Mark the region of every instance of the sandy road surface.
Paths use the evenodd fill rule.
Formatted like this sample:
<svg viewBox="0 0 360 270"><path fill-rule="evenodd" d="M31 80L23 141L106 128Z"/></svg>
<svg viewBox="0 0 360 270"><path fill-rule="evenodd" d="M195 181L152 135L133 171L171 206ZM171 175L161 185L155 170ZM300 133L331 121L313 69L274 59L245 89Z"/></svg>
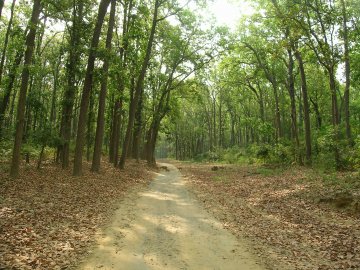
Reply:
<svg viewBox="0 0 360 270"><path fill-rule="evenodd" d="M169 171L159 173L147 190L131 194L121 203L113 218L112 223L98 235L98 244L91 254L81 265L78 269L117 269L132 270L155 269L192 269L197 270L206 269L253 270L264 269L248 251L247 247L222 227L222 225L203 209L192 195L187 191L184 181L179 172L174 166L167 164L162 164L168 167Z"/></svg>

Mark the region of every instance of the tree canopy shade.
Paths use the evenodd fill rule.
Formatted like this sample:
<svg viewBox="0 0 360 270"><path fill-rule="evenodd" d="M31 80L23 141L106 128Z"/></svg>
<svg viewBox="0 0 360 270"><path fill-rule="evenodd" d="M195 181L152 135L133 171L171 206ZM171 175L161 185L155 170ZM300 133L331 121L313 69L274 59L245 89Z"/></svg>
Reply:
<svg viewBox="0 0 360 270"><path fill-rule="evenodd" d="M358 167L360 155L359 124L360 120L359 73L360 10L355 0L323 1L252 0L253 14L241 17L235 32L204 20L197 11L205 6L205 1L165 1L111 0L93 1L87 0L55 1L39 0L30 2L14 0L0 3L0 47L0 142L5 153L12 153L11 176L18 177L21 160L30 158L37 152L40 166L46 148L54 153L54 159L65 169L73 163L73 175L82 175L82 159L92 160L92 171L101 172L100 160L106 153L115 167L124 168L127 158L144 159L151 165L156 164L156 146L177 159L204 158L216 159L230 152L232 161L241 159L242 154L251 156L252 160L313 165L325 160L331 168L344 169Z"/></svg>

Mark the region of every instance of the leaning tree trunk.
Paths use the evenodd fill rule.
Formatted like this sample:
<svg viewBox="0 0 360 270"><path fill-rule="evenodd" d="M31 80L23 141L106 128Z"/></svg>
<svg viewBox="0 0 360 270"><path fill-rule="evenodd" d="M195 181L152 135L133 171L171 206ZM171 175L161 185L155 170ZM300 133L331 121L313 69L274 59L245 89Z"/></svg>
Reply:
<svg viewBox="0 0 360 270"><path fill-rule="evenodd" d="M80 176L82 173L82 161L83 151L85 140L85 132L89 101L93 82L93 73L95 64L96 54L96 50L98 46L102 27L105 15L106 15L108 5L110 4L110 0L101 0L98 13L97 21L95 26L89 54L87 67L84 84L82 94L78 124L76 142L74 161L73 174L75 176Z"/></svg>
<svg viewBox="0 0 360 270"><path fill-rule="evenodd" d="M100 170L100 165L102 149L104 132L105 120L105 104L107 92L108 72L109 70L110 58L106 57L104 61L103 68L103 76L101 84L101 88L100 92L99 101L98 115L96 133L95 138L95 142L93 155L92 166L91 170L97 172ZM108 52L111 52L112 44L113 31L115 22L116 2L115 0L111 0L111 9L109 22L106 43L106 48Z"/></svg>
<svg viewBox="0 0 360 270"><path fill-rule="evenodd" d="M129 111L129 116L127 128L121 156L119 166L122 170L124 168L127 155L131 138L131 134L133 129L136 110L136 106L139 101L142 88L143 90L144 81L148 65L150 60L152 48L154 40L157 25L158 21L158 12L160 0L155 0L155 7L153 17L151 30L146 49L146 54L142 66L142 68L137 81L133 100L134 104Z"/></svg>
<svg viewBox="0 0 360 270"><path fill-rule="evenodd" d="M35 40L39 18L41 10L41 0L34 0L33 8L31 18L29 24L30 30L26 38L26 49L25 53L24 64L21 81L20 92L18 101L17 118L15 138L10 173L11 177L15 178L19 176L20 155L24 126L25 107L27 91L30 72L30 67L34 50L35 44Z"/></svg>

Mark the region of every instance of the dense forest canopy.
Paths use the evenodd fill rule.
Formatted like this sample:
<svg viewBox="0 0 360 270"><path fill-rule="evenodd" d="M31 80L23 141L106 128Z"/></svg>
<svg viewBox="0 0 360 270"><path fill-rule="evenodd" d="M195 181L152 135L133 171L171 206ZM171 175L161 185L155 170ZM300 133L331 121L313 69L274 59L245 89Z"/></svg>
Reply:
<svg viewBox="0 0 360 270"><path fill-rule="evenodd" d="M136 0L72 0L48 1L0 0L0 146L2 160L11 160L10 175L18 177L21 161L37 159L39 169L45 156L51 157L65 169L72 165L74 175L81 175L83 158L92 161L92 171L100 171L100 161L104 156L117 167L124 168L127 158L144 159L154 166L156 153L161 157L174 157L178 159L224 159L229 162L249 161L254 162L296 163L302 165L321 164L329 168L346 169L358 167L360 163L360 98L359 93L360 69L360 7L357 0L298 0L251 0L252 13L239 17L237 26L230 29L216 24L204 15L207 1L154 0L150 1Z"/></svg>

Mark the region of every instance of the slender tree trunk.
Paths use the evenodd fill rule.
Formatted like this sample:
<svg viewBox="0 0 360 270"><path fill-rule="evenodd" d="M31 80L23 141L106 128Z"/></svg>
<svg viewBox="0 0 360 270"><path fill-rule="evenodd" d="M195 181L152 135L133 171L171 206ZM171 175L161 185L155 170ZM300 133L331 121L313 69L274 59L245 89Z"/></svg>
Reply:
<svg viewBox="0 0 360 270"><path fill-rule="evenodd" d="M78 7L74 1L73 11L72 26L70 33L69 55L66 74L67 76L67 85L64 94L62 110L62 118L61 122L60 135L63 141L63 144L59 150L61 153L61 158L62 168L64 169L69 167L70 143L72 135L72 130L74 130L72 127L73 109L75 100L76 90L77 90L76 83L76 76L78 69L78 64L80 60L81 53L79 48L81 39L81 22L83 15L83 3L84 2L80 1Z"/></svg>
<svg viewBox="0 0 360 270"><path fill-rule="evenodd" d="M298 130L297 119L296 107L295 92L294 68L294 63L293 54L291 49L288 49L289 64L288 65L288 90L290 98L291 108L291 113L292 137L295 142L296 149L295 153L298 163L302 164L302 158L300 150L300 146Z"/></svg>
<svg viewBox="0 0 360 270"><path fill-rule="evenodd" d="M52 127L55 127L56 125L56 99L58 88L58 80L60 71L61 55L60 53L60 55L54 71L53 89L52 94L51 103L50 120Z"/></svg>
<svg viewBox="0 0 360 270"><path fill-rule="evenodd" d="M307 85L306 76L304 65L301 53L297 50L295 50L295 56L297 60L299 67L301 77L302 93L303 97L304 117L305 134L306 154L306 164L310 165L312 161L312 157L311 159L312 154L311 135L310 114L310 110Z"/></svg>
<svg viewBox="0 0 360 270"><path fill-rule="evenodd" d="M262 123L266 122L265 121L265 110L264 105L263 90L259 88L259 105L260 115Z"/></svg>
<svg viewBox="0 0 360 270"><path fill-rule="evenodd" d="M0 0L0 19L2 15L2 11L4 4L5 0Z"/></svg>
<svg viewBox="0 0 360 270"><path fill-rule="evenodd" d="M281 117L279 103L278 86L276 82L272 82L274 96L275 104L275 116L276 134L276 140L277 140L283 137L281 121Z"/></svg>
<svg viewBox="0 0 360 270"><path fill-rule="evenodd" d="M322 119L320 111L318 102L313 100L313 99L310 98L310 100L313 105L316 117L316 123L317 129L320 129L322 126Z"/></svg>
<svg viewBox="0 0 360 270"><path fill-rule="evenodd" d="M104 61L103 70L103 76L101 84L101 88L100 92L98 113L96 133L95 138L95 142L93 155L92 166L91 171L99 172L100 168L100 164L102 151L103 140L105 121L105 104L107 92L108 73L109 69L110 62L110 58L106 57ZM111 52L112 44L113 31L115 22L116 2L115 0L111 0L111 8L108 29L106 43L106 48L108 52Z"/></svg>
<svg viewBox="0 0 360 270"><path fill-rule="evenodd" d="M119 159L119 148L121 136L122 120L122 112L123 102L123 98L120 98L117 102L116 107L117 105L117 108L115 116L115 121L116 125L114 127L114 144L113 161L114 167L117 167Z"/></svg>
<svg viewBox="0 0 360 270"><path fill-rule="evenodd" d="M20 91L18 103L17 118L15 138L13 153L10 172L11 177L15 178L19 176L19 171L21 151L22 140L24 128L24 122L25 108L26 98L29 76L30 72L29 67L31 63L35 45L35 40L38 23L41 10L41 0L34 0L32 13L31 18L29 23L30 27L30 30L27 36L25 46L26 44L26 49L25 53L24 64L22 75Z"/></svg>
<svg viewBox="0 0 360 270"><path fill-rule="evenodd" d="M86 160L89 162L91 158L91 149L93 142L93 123L94 121L96 108L94 107L95 105L95 101L94 92L91 92L90 94L89 107L89 112L87 118L86 138Z"/></svg>
<svg viewBox="0 0 360 270"><path fill-rule="evenodd" d="M350 117L350 110L349 106L350 102L350 64L349 47L348 30L347 23L348 19L347 16L347 12L345 0L341 0L342 9L343 21L343 33L344 47L345 69L345 76L346 82L344 94L344 104L345 116L346 134L349 145L353 144L351 132Z"/></svg>
<svg viewBox="0 0 360 270"><path fill-rule="evenodd" d="M112 163L113 163L114 149L114 140L115 122L115 118L116 100L114 103L114 96L113 94L110 102L112 103L110 104L114 104L112 108L111 109L111 117L109 123L110 121L110 128L109 141L109 145L108 150L109 148L108 154L109 162Z"/></svg>
<svg viewBox="0 0 360 270"><path fill-rule="evenodd" d="M13 0L13 2L11 8L10 18L8 24L5 36L4 44L1 56L0 65L0 83L1 85L2 78L6 55L8 45L9 37L11 31L14 14L14 9L16 1L17 0ZM4 3L4 0L0 0L0 2Z"/></svg>
<svg viewBox="0 0 360 270"><path fill-rule="evenodd" d="M135 105L131 107L131 109L129 112L129 116L127 128L124 142L121 156L119 166L122 170L124 168L129 146L134 123L136 108L135 104L138 104L143 86L146 73L148 65L150 60L152 48L158 21L158 12L160 0L156 0L155 5L153 17L151 30L146 49L146 54L142 66L142 68L137 81L135 90L134 99L133 101Z"/></svg>
<svg viewBox="0 0 360 270"><path fill-rule="evenodd" d="M135 122L133 134L132 149L132 158L138 160L139 160L140 152L140 146L142 129L142 125L143 125L142 121L142 117L143 97L143 89L142 92L140 96L139 103L137 106L137 108L135 116Z"/></svg>
<svg viewBox="0 0 360 270"><path fill-rule="evenodd" d="M16 79L17 71L21 63L22 59L24 55L24 51L23 50L19 50L16 55L14 62L10 69L8 77L8 81L5 88L4 93L2 100L0 100L0 139L2 136L2 131L5 124L4 121L5 113L10 100L11 93ZM14 114L9 114L12 115Z"/></svg>
<svg viewBox="0 0 360 270"><path fill-rule="evenodd" d="M107 8L110 3L110 0L101 0L99 7L98 15L90 48L87 67L84 84L82 94L78 124L76 142L74 161L73 174L75 176L80 176L82 173L82 158L85 139L85 131L86 121L90 96L91 91L93 82L93 74L96 56L96 50L98 46L102 27Z"/></svg>
<svg viewBox="0 0 360 270"><path fill-rule="evenodd" d="M334 130L334 155L336 167L338 170L342 167L341 166L340 154L338 146L339 140L339 126L340 122L338 106L337 95L336 85L335 74L334 68L329 68L328 71L329 77L329 81L331 93L332 105L332 122Z"/></svg>

